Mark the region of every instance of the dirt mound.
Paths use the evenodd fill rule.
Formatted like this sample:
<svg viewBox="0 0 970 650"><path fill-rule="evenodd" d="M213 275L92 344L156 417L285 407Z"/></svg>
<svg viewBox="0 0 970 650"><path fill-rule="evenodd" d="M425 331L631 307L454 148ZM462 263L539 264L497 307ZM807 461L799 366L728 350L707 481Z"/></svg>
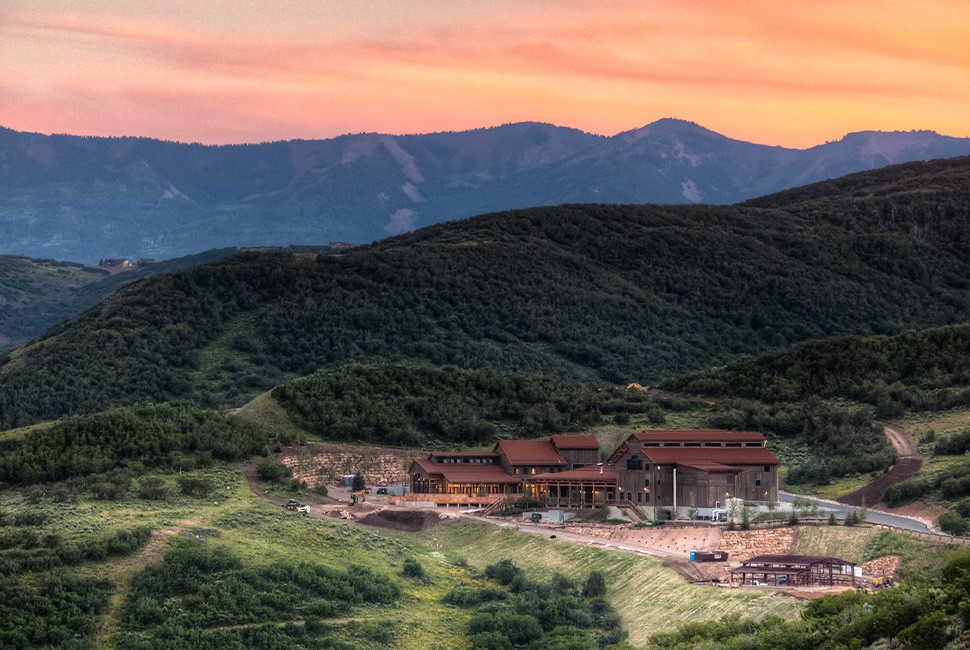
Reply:
<svg viewBox="0 0 970 650"><path fill-rule="evenodd" d="M370 514L358 521L363 524L395 530L411 532L419 532L439 523L440 519L437 513L431 510L395 510L387 509Z"/></svg>

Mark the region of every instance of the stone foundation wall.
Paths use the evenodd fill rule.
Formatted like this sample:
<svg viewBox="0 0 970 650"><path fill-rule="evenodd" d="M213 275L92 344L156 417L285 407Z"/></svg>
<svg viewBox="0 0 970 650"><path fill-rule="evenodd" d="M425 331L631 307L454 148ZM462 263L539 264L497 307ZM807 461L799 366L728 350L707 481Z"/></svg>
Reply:
<svg viewBox="0 0 970 650"><path fill-rule="evenodd" d="M895 574L901 562L901 557L896 555L890 555L873 559L861 565L862 570L865 575L882 576L889 576Z"/></svg>
<svg viewBox="0 0 970 650"><path fill-rule="evenodd" d="M281 453L280 461L292 469L294 478L306 482L309 487L339 484L343 475L361 472L368 486L376 485L380 480L385 480L390 484L408 482L407 472L414 458L426 456L428 452L397 450L322 443L309 443L304 446L287 448Z"/></svg>
<svg viewBox="0 0 970 650"><path fill-rule="evenodd" d="M729 551L731 564L740 563L758 555L783 554L791 554L795 539L795 530L792 526L783 528L739 531L724 530L717 550Z"/></svg>

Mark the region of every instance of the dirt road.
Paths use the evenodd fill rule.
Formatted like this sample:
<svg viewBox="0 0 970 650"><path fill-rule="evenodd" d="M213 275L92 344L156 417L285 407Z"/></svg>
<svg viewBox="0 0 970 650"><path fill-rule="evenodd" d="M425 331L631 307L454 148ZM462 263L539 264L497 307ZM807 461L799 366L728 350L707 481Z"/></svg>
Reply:
<svg viewBox="0 0 970 650"><path fill-rule="evenodd" d="M861 488L839 499L840 502L848 505L861 506L864 500L865 504L871 506L881 502L886 490L889 486L912 477L918 473L922 464L922 458L915 446L906 437L902 430L888 425L884 425L884 432L896 449L898 457L896 462L887 473L878 476Z"/></svg>

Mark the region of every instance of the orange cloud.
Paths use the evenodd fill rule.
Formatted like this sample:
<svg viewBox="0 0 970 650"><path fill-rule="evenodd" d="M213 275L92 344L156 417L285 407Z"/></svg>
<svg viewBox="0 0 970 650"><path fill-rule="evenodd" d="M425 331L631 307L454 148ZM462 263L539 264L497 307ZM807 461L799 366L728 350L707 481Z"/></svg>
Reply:
<svg viewBox="0 0 970 650"><path fill-rule="evenodd" d="M950 0L911 5L894 0L819 0L809 3L764 3L741 0L713 0L513 3L496 0L477 2L466 17L454 2L419 3L417 8L381 2L335 10L341 3L313 2L279 6L280 20L260 24L231 2L218 22L208 2L206 18L186 22L136 4L125 14L64 13L27 8L0 10L0 41L16 53L0 73L4 114L15 129L62 130L57 124L88 125L83 132L136 133L213 142L332 135L347 130L424 131L475 127L522 119L552 121L606 134L632 128L666 115L692 119L729 136L805 147L862 128L933 128L956 135L968 134L964 108L970 99L970 24L960 3ZM40 114L31 108L46 101L50 106Z"/></svg>

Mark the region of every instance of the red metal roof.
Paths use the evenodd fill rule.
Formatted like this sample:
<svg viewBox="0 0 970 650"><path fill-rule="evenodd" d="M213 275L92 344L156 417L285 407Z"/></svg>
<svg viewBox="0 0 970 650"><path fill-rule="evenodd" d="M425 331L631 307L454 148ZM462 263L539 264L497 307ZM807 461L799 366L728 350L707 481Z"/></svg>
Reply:
<svg viewBox="0 0 970 650"><path fill-rule="evenodd" d="M667 441L676 442L684 441L717 442L765 442L764 434L757 432L739 432L709 429L711 430L650 430L638 432L633 435L640 441L661 442Z"/></svg>
<svg viewBox="0 0 970 650"><path fill-rule="evenodd" d="M430 474L433 473L438 473L438 465L432 461L428 459L416 458L413 462L412 469L414 464L418 465L421 469Z"/></svg>
<svg viewBox="0 0 970 650"><path fill-rule="evenodd" d="M777 465L780 461L765 447L689 447L685 448L675 447L662 447L660 448L644 448L643 453L652 462L659 465L669 464L692 465L707 463L712 463L722 465Z"/></svg>
<svg viewBox="0 0 970 650"><path fill-rule="evenodd" d="M544 473L525 477L526 482L547 482L566 481L591 481L614 483L616 482L617 474L615 466L609 465L601 466L588 466L569 470L561 472Z"/></svg>
<svg viewBox="0 0 970 650"><path fill-rule="evenodd" d="M558 466L568 464L548 440L502 440L497 443L495 448L499 453L503 454L510 464L514 466Z"/></svg>
<svg viewBox="0 0 970 650"><path fill-rule="evenodd" d="M556 448L561 449L594 449L598 450L600 445L598 441L594 436L586 435L555 435L551 437L551 441Z"/></svg>
<svg viewBox="0 0 970 650"><path fill-rule="evenodd" d="M706 462L697 462L693 463L683 462L684 463L677 463L682 466L706 472L721 473L735 473L743 471L740 468L728 466L720 463Z"/></svg>
<svg viewBox="0 0 970 650"><path fill-rule="evenodd" d="M431 459L415 459L414 463L430 475L440 475L449 483L500 483L509 484L521 482L521 477L512 476L505 471L500 464L483 464L463 463L449 464L433 462Z"/></svg>
<svg viewBox="0 0 970 650"><path fill-rule="evenodd" d="M457 451L453 452L449 451L432 451L428 457L433 459L438 457L459 458L498 458L500 455L493 451L481 451L477 452L463 451Z"/></svg>
<svg viewBox="0 0 970 650"><path fill-rule="evenodd" d="M445 479L449 483L496 484L513 484L521 482L522 477L510 475L499 465L452 464L454 465L437 465L437 470Z"/></svg>

